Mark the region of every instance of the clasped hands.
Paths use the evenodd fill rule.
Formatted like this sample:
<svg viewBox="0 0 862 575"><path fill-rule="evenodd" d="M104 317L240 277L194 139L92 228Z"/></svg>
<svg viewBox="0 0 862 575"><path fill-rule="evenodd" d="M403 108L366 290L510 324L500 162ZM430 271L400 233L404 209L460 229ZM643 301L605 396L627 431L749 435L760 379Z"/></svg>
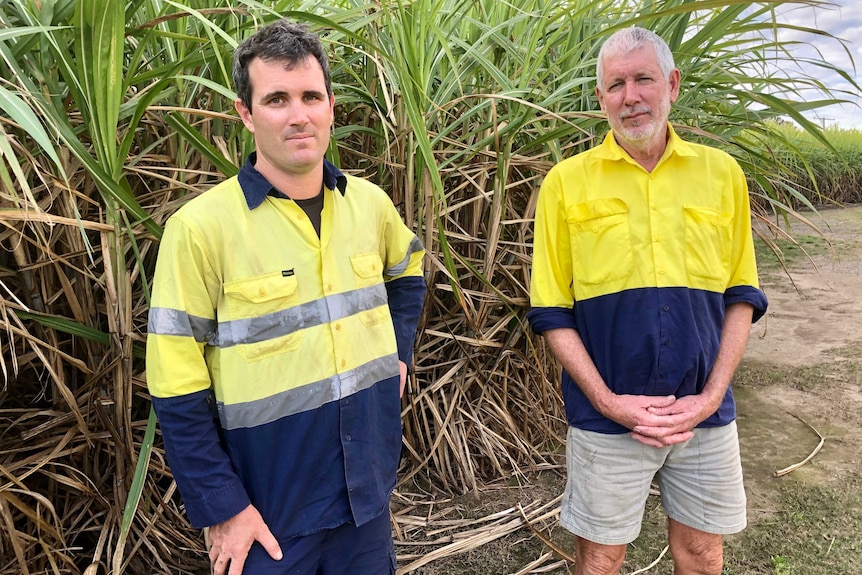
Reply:
<svg viewBox="0 0 862 575"><path fill-rule="evenodd" d="M702 395L692 395L679 398L668 396L614 395L601 411L607 417L631 430L631 436L638 441L647 445L659 448L688 441L693 435L693 428L716 411L719 405Z"/></svg>

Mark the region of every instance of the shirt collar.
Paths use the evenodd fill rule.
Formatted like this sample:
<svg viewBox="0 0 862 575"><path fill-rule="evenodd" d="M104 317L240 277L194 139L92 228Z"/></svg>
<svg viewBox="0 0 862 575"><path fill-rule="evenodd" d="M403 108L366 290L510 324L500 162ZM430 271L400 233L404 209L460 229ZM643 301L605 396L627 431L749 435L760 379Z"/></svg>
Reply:
<svg viewBox="0 0 862 575"><path fill-rule="evenodd" d="M278 190L255 168L256 152L251 152L238 174L238 179L249 209L252 210L261 205L271 192L275 192L280 196L284 195ZM344 196L347 186L347 177L329 161L324 158L323 165L323 182L326 188L333 190L338 189Z"/></svg>
<svg viewBox="0 0 862 575"><path fill-rule="evenodd" d="M618 160L631 159L631 156L618 144L613 136L613 131L610 131L605 138L600 146L595 150L598 158L614 161ZM672 154L676 154L680 156L694 156L696 154L690 144L678 136L671 124L667 123L669 137L668 138L667 146L662 157L664 158L668 157Z"/></svg>

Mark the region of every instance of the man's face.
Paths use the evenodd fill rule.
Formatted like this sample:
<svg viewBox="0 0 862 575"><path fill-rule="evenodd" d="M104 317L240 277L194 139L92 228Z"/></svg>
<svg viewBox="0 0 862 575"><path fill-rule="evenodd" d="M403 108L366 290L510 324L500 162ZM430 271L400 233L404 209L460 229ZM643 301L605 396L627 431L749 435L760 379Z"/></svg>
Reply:
<svg viewBox="0 0 862 575"><path fill-rule="evenodd" d="M252 88L251 111L239 100L234 104L247 129L253 133L257 154L256 168L266 177L303 175L319 168L329 143L331 125L333 121L334 97L328 95L322 68L314 57L310 56L289 70L285 69L284 62L253 59L249 65L249 77Z"/></svg>
<svg viewBox="0 0 862 575"><path fill-rule="evenodd" d="M680 73L675 68L667 78L663 74L652 46L646 46L625 54L605 55L603 85L596 88L597 97L618 142L625 148L645 149L665 143L666 127L671 105L678 98Z"/></svg>

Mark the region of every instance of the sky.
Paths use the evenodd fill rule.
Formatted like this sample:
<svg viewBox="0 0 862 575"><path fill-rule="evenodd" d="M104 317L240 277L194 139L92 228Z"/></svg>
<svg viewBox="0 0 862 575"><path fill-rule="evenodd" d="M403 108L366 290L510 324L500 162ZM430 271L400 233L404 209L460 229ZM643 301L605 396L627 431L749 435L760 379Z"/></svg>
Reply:
<svg viewBox="0 0 862 575"><path fill-rule="evenodd" d="M778 19L789 24L817 28L831 34L834 38L826 38L808 33L783 30L779 32L779 40L802 42L794 48L793 54L803 57L820 58L848 71L858 83L862 83L862 0L831 0L829 5L817 7L786 7L779 12ZM844 97L854 101L857 105L830 106L804 115L825 127L862 129L862 95L838 74L821 69L815 74L828 88L851 90L855 93Z"/></svg>

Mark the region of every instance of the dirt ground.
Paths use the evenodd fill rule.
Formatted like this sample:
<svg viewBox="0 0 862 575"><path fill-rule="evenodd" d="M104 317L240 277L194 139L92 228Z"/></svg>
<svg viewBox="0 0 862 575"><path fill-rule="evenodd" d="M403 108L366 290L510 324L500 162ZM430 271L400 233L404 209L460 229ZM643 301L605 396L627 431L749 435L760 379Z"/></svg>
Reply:
<svg viewBox="0 0 862 575"><path fill-rule="evenodd" d="M806 256L794 254L789 263L791 274L790 279L771 261L759 254L762 287L769 297L769 310L766 318L754 326L746 355L747 360L798 366L810 365L829 360L834 349L862 340L862 330L859 323L862 318L862 205L850 208L822 210L819 215L810 216L810 221L821 229L825 237L833 245L813 244L810 261ZM817 235L809 228L797 222L790 228L795 236L805 239Z"/></svg>
<svg viewBox="0 0 862 575"><path fill-rule="evenodd" d="M738 400L740 438L751 522L765 521L773 513L776 488L784 482L797 482L804 486L834 488L840 490L859 480L862 469L862 285L862 206L824 210L810 218L823 232L830 246L803 225L793 224L793 235L809 248L810 258L796 253L789 260L790 278L766 257L759 257L762 286L770 300L767 316L754 326L735 390ZM823 436L823 447L810 462L791 474L776 479L773 472L802 460L817 447L820 439L814 429ZM855 539L862 539L862 533L855 533Z"/></svg>
<svg viewBox="0 0 862 575"><path fill-rule="evenodd" d="M770 303L767 315L753 327L748 349L734 382L749 514L749 529L726 540L725 575L848 575L862 573L862 325L862 206L843 209L828 209L810 218L824 236L801 224L792 224L792 235L809 255L787 240L778 240L790 277L763 241L757 241L761 283ZM434 561L414 570L404 566L430 550L399 548L399 573L417 573L421 575L567 573L571 566L558 551L573 553L573 541L552 516L538 523L545 536L560 548L556 552L525 528L464 553ZM467 498L454 502L461 516L476 517L528 502L551 502L563 489L563 472L552 472L533 477L509 494L485 492L479 500ZM672 574L672 560L662 554L666 524L656 497L649 498L641 537L631 545L622 573ZM807 459L823 440L821 449L808 461L792 472L775 474Z"/></svg>

